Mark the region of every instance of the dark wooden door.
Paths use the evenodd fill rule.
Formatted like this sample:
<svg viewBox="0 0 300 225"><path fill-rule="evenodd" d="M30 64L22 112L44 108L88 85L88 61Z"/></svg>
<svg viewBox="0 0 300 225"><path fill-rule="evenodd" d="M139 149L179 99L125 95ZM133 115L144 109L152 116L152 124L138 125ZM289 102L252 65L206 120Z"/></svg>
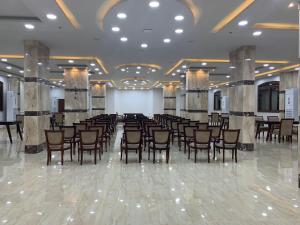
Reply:
<svg viewBox="0 0 300 225"><path fill-rule="evenodd" d="M58 112L64 112L64 110L65 100L63 99L58 99Z"/></svg>

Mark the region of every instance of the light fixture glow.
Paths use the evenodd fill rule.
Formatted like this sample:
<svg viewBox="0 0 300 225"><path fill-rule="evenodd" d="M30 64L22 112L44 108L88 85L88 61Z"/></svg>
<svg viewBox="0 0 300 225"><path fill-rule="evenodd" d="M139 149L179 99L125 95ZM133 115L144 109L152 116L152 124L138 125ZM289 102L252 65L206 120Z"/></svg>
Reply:
<svg viewBox="0 0 300 225"><path fill-rule="evenodd" d="M272 75L273 74L268 74L268 77L271 77Z"/></svg>
<svg viewBox="0 0 300 225"><path fill-rule="evenodd" d="M255 36L256 37L261 35L262 33L262 31L255 31L254 33L253 31L253 36Z"/></svg>
<svg viewBox="0 0 300 225"><path fill-rule="evenodd" d="M184 16L182 15L177 15L173 18L177 21L181 21L184 20Z"/></svg>
<svg viewBox="0 0 300 225"><path fill-rule="evenodd" d="M58 17L54 14L50 13L46 15L49 20L56 20L57 18Z"/></svg>
<svg viewBox="0 0 300 225"><path fill-rule="evenodd" d="M175 76L176 74L177 73L172 73L172 76Z"/></svg>
<svg viewBox="0 0 300 225"><path fill-rule="evenodd" d="M98 72L99 76L100 75L104 74L102 72Z"/></svg>
<svg viewBox="0 0 300 225"><path fill-rule="evenodd" d="M188 67L185 65L183 65L182 68L185 69Z"/></svg>
<svg viewBox="0 0 300 225"><path fill-rule="evenodd" d="M183 33L183 29L176 29L175 32L177 34L182 34Z"/></svg>
<svg viewBox="0 0 300 225"><path fill-rule="evenodd" d="M162 41L165 43L170 43L171 41L171 39L167 38Z"/></svg>
<svg viewBox="0 0 300 225"><path fill-rule="evenodd" d="M256 70L255 73L256 74L260 73L260 71L258 70Z"/></svg>
<svg viewBox="0 0 300 225"><path fill-rule="evenodd" d="M123 68L120 70L123 72L125 72L125 69Z"/></svg>
<svg viewBox="0 0 300 225"><path fill-rule="evenodd" d="M99 68L95 68L95 71L99 71Z"/></svg>
<svg viewBox="0 0 300 225"><path fill-rule="evenodd" d="M7 62L7 59L6 58L2 58L1 61L3 62Z"/></svg>
<svg viewBox="0 0 300 225"><path fill-rule="evenodd" d="M10 77L13 75L9 74L6 76Z"/></svg>
<svg viewBox="0 0 300 225"><path fill-rule="evenodd" d="M269 66L269 64L265 64L262 66L267 67Z"/></svg>
<svg viewBox="0 0 300 225"><path fill-rule="evenodd" d="M23 74L25 72L22 70L20 70L19 73Z"/></svg>
<svg viewBox="0 0 300 225"><path fill-rule="evenodd" d="M156 8L160 6L160 3L157 1L151 1L150 0L149 5L151 8Z"/></svg>
<svg viewBox="0 0 300 225"><path fill-rule="evenodd" d="M276 68L272 66L271 66L270 65L269 70L272 70Z"/></svg>
<svg viewBox="0 0 300 225"><path fill-rule="evenodd" d="M148 46L148 44L144 43L142 43L141 46L143 48L147 48Z"/></svg>
<svg viewBox="0 0 300 225"><path fill-rule="evenodd" d="M127 42L128 40L128 38L126 37L122 37L119 39L123 42Z"/></svg>
<svg viewBox="0 0 300 225"><path fill-rule="evenodd" d="M248 25L248 21L247 20L243 20L239 22L238 25L240 26L244 26Z"/></svg>
<svg viewBox="0 0 300 225"><path fill-rule="evenodd" d="M93 63L89 64L93 67L95 66L95 63Z"/></svg>
<svg viewBox="0 0 300 225"><path fill-rule="evenodd" d="M200 65L205 66L208 64L205 62L204 62Z"/></svg>
<svg viewBox="0 0 300 225"><path fill-rule="evenodd" d="M153 69L150 71L155 72L156 72L156 69Z"/></svg>
<svg viewBox="0 0 300 225"><path fill-rule="evenodd" d="M7 66L6 69L11 70L13 68L11 66Z"/></svg>
<svg viewBox="0 0 300 225"><path fill-rule="evenodd" d="M290 2L288 6L288 8L292 8L296 5L295 4L294 2Z"/></svg>
<svg viewBox="0 0 300 225"><path fill-rule="evenodd" d="M142 68L139 66L137 66L137 69L140 70Z"/></svg>
<svg viewBox="0 0 300 225"><path fill-rule="evenodd" d="M182 71L179 69L177 70L175 71L179 73Z"/></svg>
<svg viewBox="0 0 300 225"><path fill-rule="evenodd" d="M30 24L26 24L24 25L26 29L32 30L36 27L34 25Z"/></svg>
<svg viewBox="0 0 300 225"><path fill-rule="evenodd" d="M226 78L230 78L230 75L227 75Z"/></svg>
<svg viewBox="0 0 300 225"><path fill-rule="evenodd" d="M228 67L231 69L235 69L237 67L233 66Z"/></svg>
<svg viewBox="0 0 300 225"><path fill-rule="evenodd" d="M118 27L112 27L112 31L115 32L119 32L120 30L120 28Z"/></svg>
<svg viewBox="0 0 300 225"><path fill-rule="evenodd" d="M68 60L69 63L73 64L74 62L74 60Z"/></svg>
<svg viewBox="0 0 300 225"><path fill-rule="evenodd" d="M126 19L127 17L128 16L124 13L118 13L117 16L119 19Z"/></svg>

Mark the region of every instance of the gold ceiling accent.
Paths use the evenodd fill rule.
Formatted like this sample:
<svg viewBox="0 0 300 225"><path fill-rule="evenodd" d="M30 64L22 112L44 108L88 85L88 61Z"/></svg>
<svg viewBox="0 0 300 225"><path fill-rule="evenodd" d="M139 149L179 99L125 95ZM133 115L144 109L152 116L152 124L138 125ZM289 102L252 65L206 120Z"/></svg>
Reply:
<svg viewBox="0 0 300 225"><path fill-rule="evenodd" d="M275 29L280 30L299 30L299 24L285 23L256 23L253 27L253 28L258 29L272 29L277 30Z"/></svg>
<svg viewBox="0 0 300 225"><path fill-rule="evenodd" d="M125 0L105 0L102 4L98 10L97 15L97 19L100 30L104 31L104 19L109 12L110 11L116 6Z"/></svg>
<svg viewBox="0 0 300 225"><path fill-rule="evenodd" d="M200 18L201 14L201 9L192 1L194 0L178 0L180 1L190 10L193 17L194 23L195 26L198 22Z"/></svg>
<svg viewBox="0 0 300 225"><path fill-rule="evenodd" d="M236 8L231 12L215 26L212 30L213 33L216 33L220 31L226 26L230 23L235 19L250 6L256 1L254 0L244 0L243 3Z"/></svg>
<svg viewBox="0 0 300 225"><path fill-rule="evenodd" d="M130 64L121 64L116 66L115 69L117 69L117 70L122 68L133 67L138 67L138 66L146 68L158 69L159 71L161 68L161 66L156 64L149 64L137 63L134 63Z"/></svg>
<svg viewBox="0 0 300 225"><path fill-rule="evenodd" d="M88 61L95 61L98 65L103 71L106 75L107 74L109 73L106 67L102 61L99 57L91 56L50 56L49 59L52 60L71 60ZM0 58L15 59L24 59L24 55L18 54L8 55L4 54L0 54Z"/></svg>
<svg viewBox="0 0 300 225"><path fill-rule="evenodd" d="M269 71L257 74L256 75L255 77L259 77L264 76L270 74L272 74L280 72L294 69L300 67L300 64L295 64L293 65L292 65L280 68L273 70L269 70Z"/></svg>
<svg viewBox="0 0 300 225"><path fill-rule="evenodd" d="M169 69L166 73L166 75L168 75L172 73L176 68L185 63L200 63L204 62L209 63L230 63L230 60L226 59L219 59L215 58L211 59L204 59L198 58L200 59L193 59L185 58L187 59L182 59L180 60ZM259 64L287 64L290 62L286 60L256 60L256 63Z"/></svg>
<svg viewBox="0 0 300 225"><path fill-rule="evenodd" d="M80 25L78 21L75 16L69 8L65 3L63 0L56 0L56 3L61 10L64 14L68 20L72 25L74 28L79 29L80 29Z"/></svg>
<svg viewBox="0 0 300 225"><path fill-rule="evenodd" d="M92 83L111 83L115 88L116 86L116 82L115 84L114 80L110 80L96 79L92 79L91 78L90 83L94 84Z"/></svg>

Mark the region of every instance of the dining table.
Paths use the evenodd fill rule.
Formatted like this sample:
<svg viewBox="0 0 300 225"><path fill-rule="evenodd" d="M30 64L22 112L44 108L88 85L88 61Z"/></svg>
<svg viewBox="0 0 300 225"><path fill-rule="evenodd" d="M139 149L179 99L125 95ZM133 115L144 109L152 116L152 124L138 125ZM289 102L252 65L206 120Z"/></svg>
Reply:
<svg viewBox="0 0 300 225"><path fill-rule="evenodd" d="M23 140L22 133L20 125L21 121L0 121L0 125L1 125L5 126L10 140L10 143L12 143L12 138L10 126L15 125L16 125L17 132L19 135L21 140Z"/></svg>

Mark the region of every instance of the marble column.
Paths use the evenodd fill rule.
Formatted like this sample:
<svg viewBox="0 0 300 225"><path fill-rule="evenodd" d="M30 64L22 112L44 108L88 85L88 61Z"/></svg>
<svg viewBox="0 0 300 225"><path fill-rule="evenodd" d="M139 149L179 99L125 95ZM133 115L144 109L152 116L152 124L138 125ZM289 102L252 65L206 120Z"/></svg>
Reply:
<svg viewBox="0 0 300 225"><path fill-rule="evenodd" d="M49 49L42 42L31 40L24 41L24 48L25 52L24 61L24 116L25 114L24 123L24 131L25 153L36 153L40 152L44 149L45 139L44 130L50 128L50 99L49 95L50 89L49 82L47 79L48 71L47 69L49 61Z"/></svg>
<svg viewBox="0 0 300 225"><path fill-rule="evenodd" d="M229 99L230 103L230 129L240 129L240 134L239 143L240 149L250 151L254 150L255 132L254 133L255 127L255 102L256 100L254 83L255 79L255 68L256 46L243 46L230 53L230 61L231 65L235 67L232 71L230 82Z"/></svg>
<svg viewBox="0 0 300 225"><path fill-rule="evenodd" d="M184 118L186 117L185 113L186 109L186 99L185 101L186 97L186 81L185 77L180 79L181 83L180 90L181 90L180 99L180 116Z"/></svg>
<svg viewBox="0 0 300 225"><path fill-rule="evenodd" d="M10 86L9 90L14 92L14 93L16 97L16 115L19 114L20 114L20 79L18 78L13 77L9 79L9 86Z"/></svg>
<svg viewBox="0 0 300 225"><path fill-rule="evenodd" d="M208 72L198 68L190 68L186 74L186 118L196 121L204 122L208 122L208 92L209 78L209 74Z"/></svg>
<svg viewBox="0 0 300 225"><path fill-rule="evenodd" d="M164 103L164 112L165 114L174 115L175 117L176 113L176 86L174 85L165 85L163 89Z"/></svg>
<svg viewBox="0 0 300 225"><path fill-rule="evenodd" d="M280 74L280 78L279 93L279 114L280 118L284 118L285 116L285 90L288 89L294 88L298 88L298 71L295 71L291 72L284 72Z"/></svg>
<svg viewBox="0 0 300 225"><path fill-rule="evenodd" d="M64 77L65 89L65 125L71 125L76 122L87 119L89 116L89 106L88 102L89 98L89 87L88 68L78 68L72 67L74 68L65 68L64 73L65 73Z"/></svg>
<svg viewBox="0 0 300 225"><path fill-rule="evenodd" d="M95 83L97 84L92 84L91 89L92 107L92 116L96 116L101 114L105 114L106 93L106 84L104 83L99 83L101 84Z"/></svg>

